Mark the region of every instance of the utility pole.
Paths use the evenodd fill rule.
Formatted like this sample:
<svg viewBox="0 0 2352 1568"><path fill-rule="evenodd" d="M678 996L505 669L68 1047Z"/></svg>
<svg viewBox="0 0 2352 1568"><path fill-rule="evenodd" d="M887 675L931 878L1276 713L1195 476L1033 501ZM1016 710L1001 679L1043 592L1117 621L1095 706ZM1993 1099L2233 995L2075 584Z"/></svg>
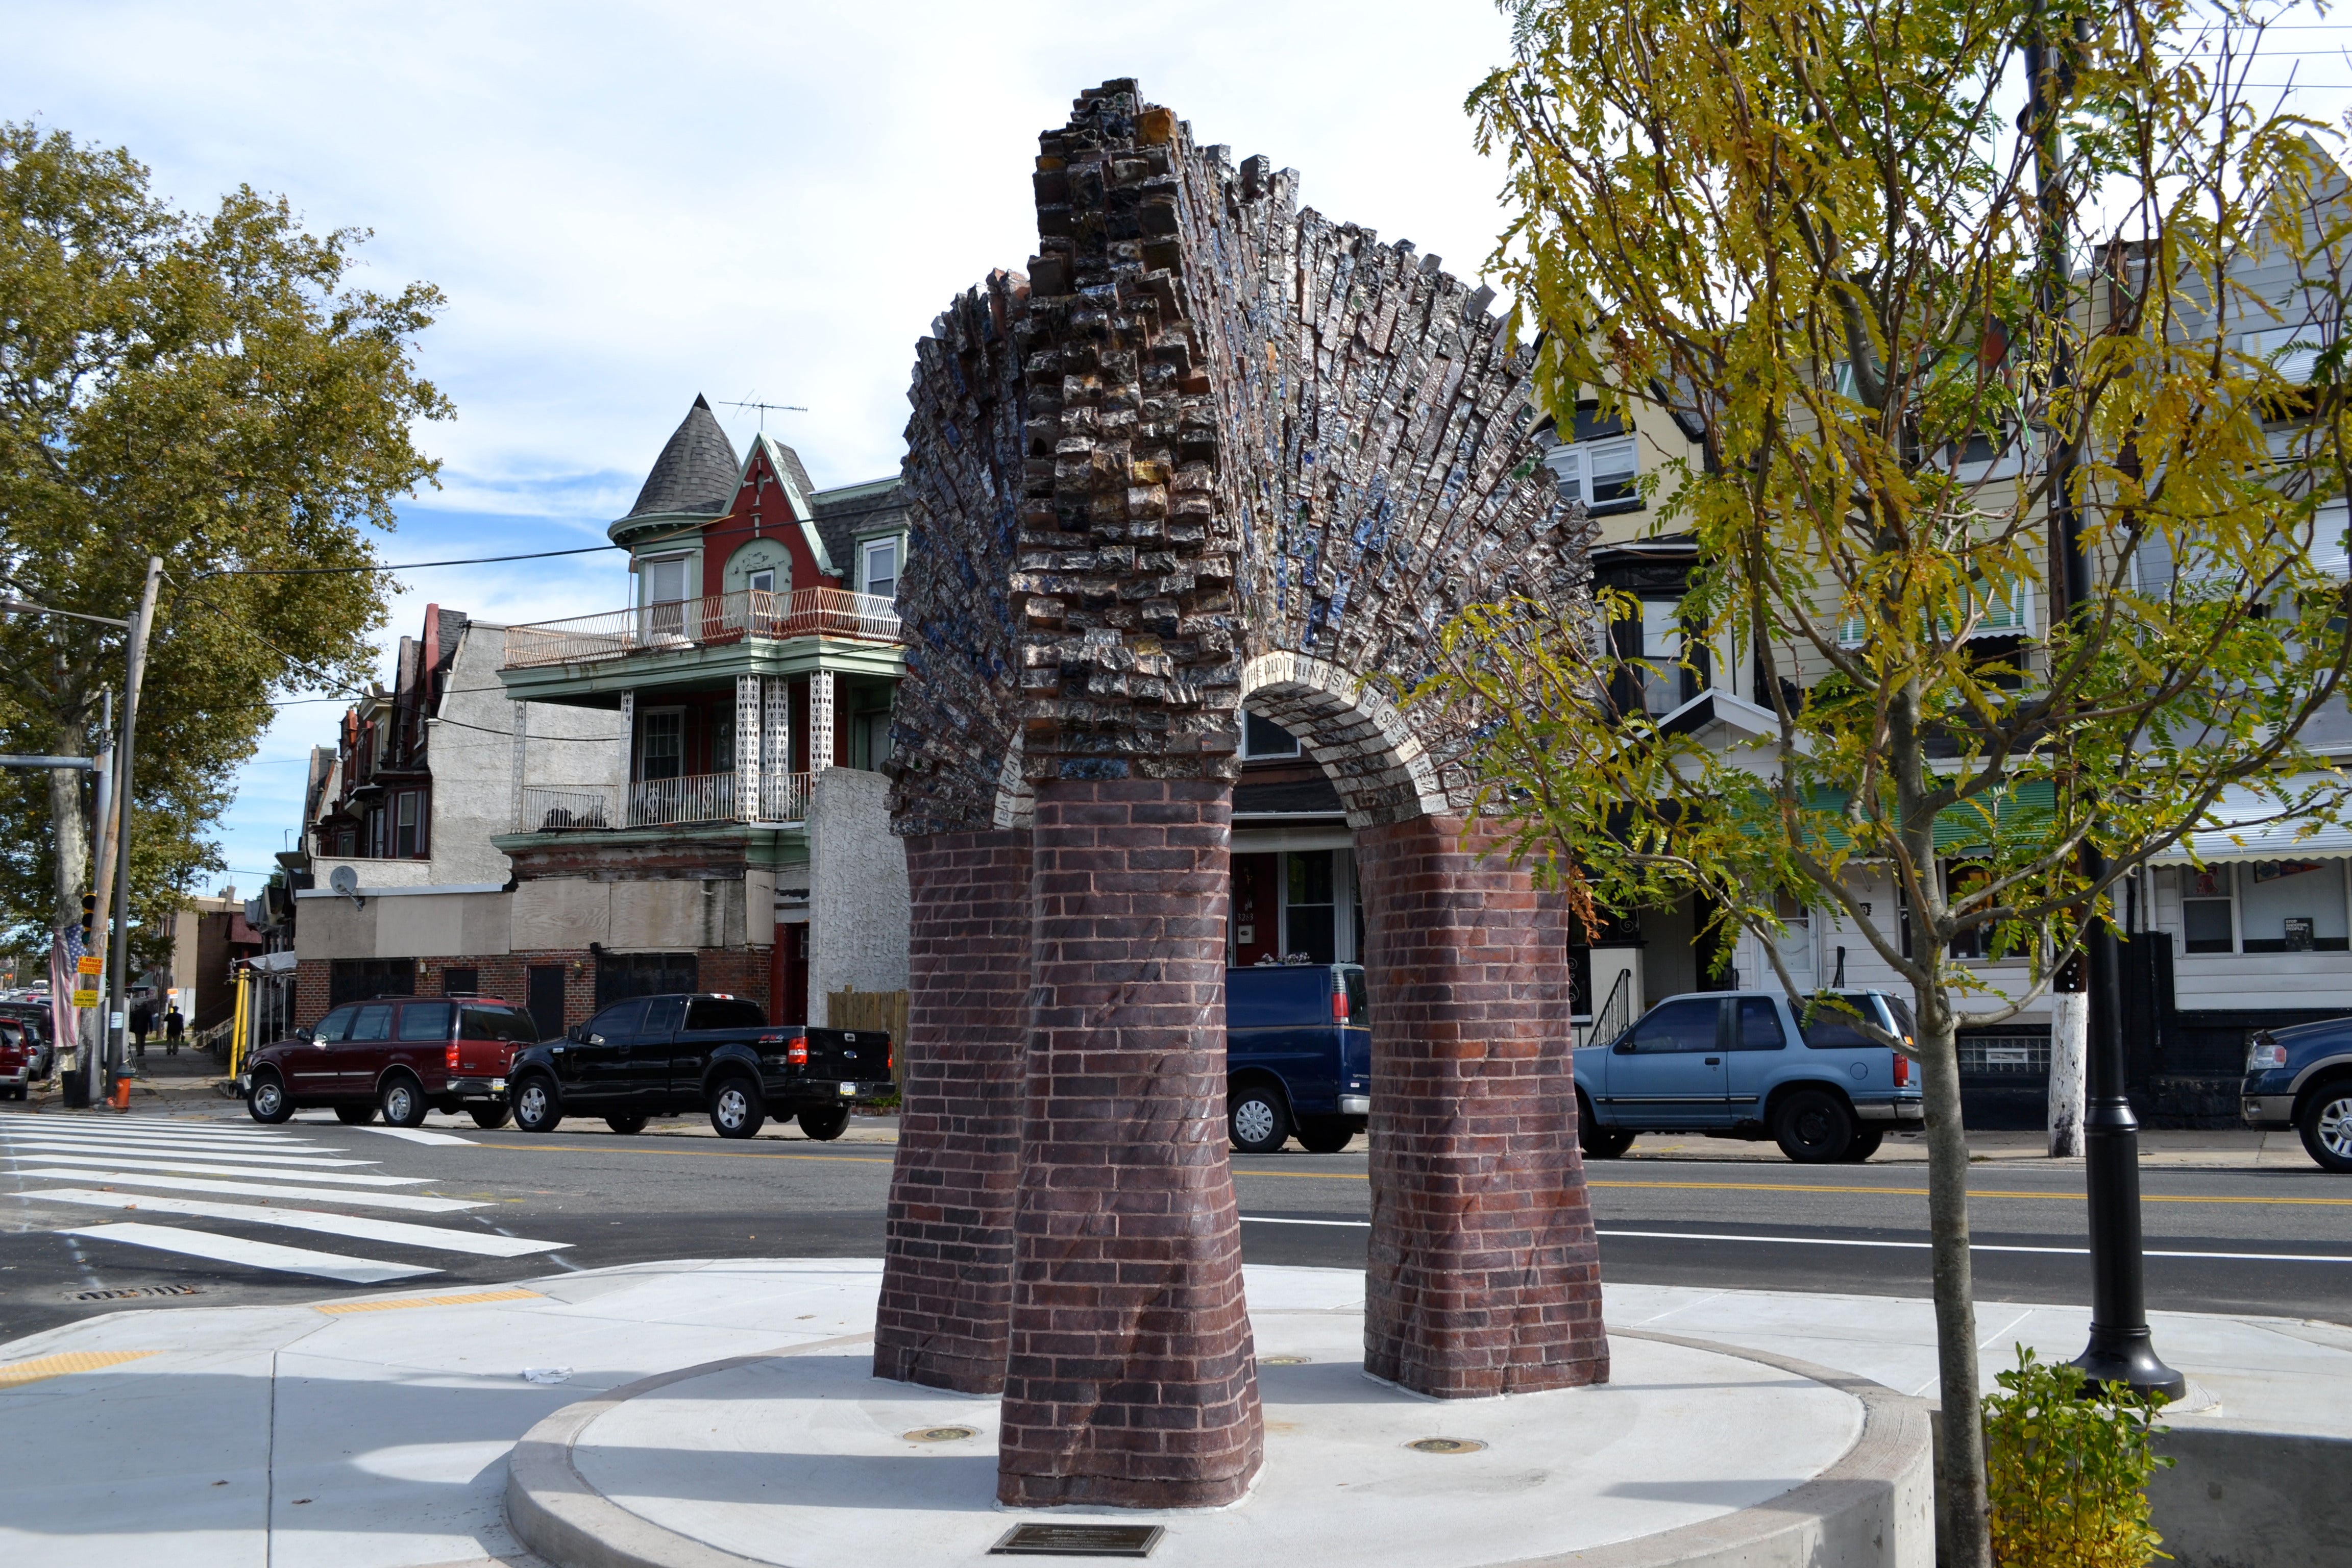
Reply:
<svg viewBox="0 0 2352 1568"><path fill-rule="evenodd" d="M117 778L113 789L116 819L114 880L115 923L108 967L106 1092L111 1093L115 1078L124 1066L124 1037L130 909L130 858L133 798L132 781L136 724L149 639L163 567L161 556L150 555L139 609L131 624L121 739L117 753Z"/></svg>
<svg viewBox="0 0 2352 1568"><path fill-rule="evenodd" d="M2137 1120L2128 1101L2121 1015L2121 963L2113 930L2104 921L2093 923L2085 938L2089 1033L2084 1134L2094 1305L2088 1346L2074 1362L2094 1381L2177 1399L2186 1393L2186 1379L2156 1354L2146 1313ZM2073 384L2071 268L2067 242L2073 202L2058 111L2072 89L2075 58L2089 38L2088 19L2076 16L2059 35L2046 0L2033 8L2025 50L2030 96L2021 121L2034 142L2040 225L2037 305L2049 339L2050 394L2054 404ZM2069 618L2091 616L2093 574L2074 482L2079 457L2074 414L2060 408L2048 426L2048 505L2055 572ZM2086 884L2095 886L2109 870L2104 853L2086 838L2078 863Z"/></svg>

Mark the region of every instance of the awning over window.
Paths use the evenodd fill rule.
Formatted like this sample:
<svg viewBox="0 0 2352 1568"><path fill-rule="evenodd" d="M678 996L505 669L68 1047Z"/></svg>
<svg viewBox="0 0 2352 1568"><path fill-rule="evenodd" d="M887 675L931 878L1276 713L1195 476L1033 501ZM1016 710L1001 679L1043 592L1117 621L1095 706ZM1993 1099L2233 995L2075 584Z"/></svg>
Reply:
<svg viewBox="0 0 2352 1568"><path fill-rule="evenodd" d="M2240 786L2226 789L2201 827L2168 850L2151 858L2152 864L2186 864L2193 858L2203 862L2277 860L2294 858L2352 857L2352 822L2323 823L2315 827L2307 816L2277 820L2280 804ZM2307 773L2290 779L2285 788L2290 795L2336 782L2335 774Z"/></svg>

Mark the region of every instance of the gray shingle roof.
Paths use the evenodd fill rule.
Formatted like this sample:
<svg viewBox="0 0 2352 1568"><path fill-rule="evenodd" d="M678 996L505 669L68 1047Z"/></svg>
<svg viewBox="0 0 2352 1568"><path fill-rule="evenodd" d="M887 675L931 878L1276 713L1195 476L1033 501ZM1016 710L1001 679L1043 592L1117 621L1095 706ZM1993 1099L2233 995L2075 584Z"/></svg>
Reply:
<svg viewBox="0 0 2352 1568"><path fill-rule="evenodd" d="M677 513L715 516L724 513L734 497L740 475L740 463L734 447L703 396L699 395L657 458L633 508L622 521L643 516Z"/></svg>
<svg viewBox="0 0 2352 1568"><path fill-rule="evenodd" d="M871 484L843 487L828 492L811 494L817 529L837 567L853 577L857 569L852 560L855 535L892 526L905 527L908 518L903 483L893 480L886 489Z"/></svg>

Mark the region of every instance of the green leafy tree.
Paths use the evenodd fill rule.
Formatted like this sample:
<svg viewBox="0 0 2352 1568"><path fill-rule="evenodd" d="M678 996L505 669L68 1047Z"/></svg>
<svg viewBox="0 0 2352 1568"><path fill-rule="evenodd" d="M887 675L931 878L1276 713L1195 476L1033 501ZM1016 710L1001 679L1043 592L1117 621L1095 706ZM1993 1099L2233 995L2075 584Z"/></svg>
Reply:
<svg viewBox="0 0 2352 1568"><path fill-rule="evenodd" d="M285 203L240 187L208 215L180 213L150 193L147 171L129 155L25 124L0 123L0 575L14 596L98 616L129 616L151 552L167 563L141 707L133 840L133 912L152 959L169 911L196 876L219 863L202 836L228 801L230 778L270 719L272 697L315 679L363 683L384 602L381 578L346 570L373 560L365 531L394 526L393 502L437 471L412 439L416 421L449 417L450 406L413 364L413 344L441 301L430 285L412 284L389 297L346 285L359 232L308 233ZM91 755L104 691L123 680L123 634L85 622L16 616L0 623L0 746L20 752ZM91 861L88 787L79 774L0 774L0 916L22 942L46 948L45 929L76 917Z"/></svg>
<svg viewBox="0 0 2352 1568"><path fill-rule="evenodd" d="M2319 126L2243 101L2252 40L2233 23L2218 29L2225 67L2194 53L2191 13L2171 2L2044 15L2016 0L1527 0L1515 12L1516 56L1471 96L1483 145L1507 160L1511 225L1495 258L1539 343L1538 381L1563 428L1580 396L1631 416L1677 414L1704 430L1704 457L1644 477L1657 529L1696 539L1685 646L1727 649L1763 713L1741 745L1667 732L1619 695L1647 668L1616 653L1603 623L1633 608L1602 595L1598 619L1529 602L1475 607L1450 627L1419 701L1461 705L1485 811L1513 825L1518 853L1575 895L1621 911L1697 896L1780 966L1782 900L1831 912L1912 990L1925 1096L1950 1563L1986 1568L1990 1544L1956 1031L2015 1016L2113 912L2118 885L2232 791L2315 822L2338 804L2296 735L2340 696L2347 659L2339 503L2346 491L2340 318L2347 225ZM2029 36L2057 44L2051 138L2021 135L2011 121ZM2091 581L2071 607L2055 558L2056 500L2077 510ZM2021 966L2024 988L1996 989L1986 959ZM2044 199L2036 153L2068 148ZM2009 620L2032 635L1990 644L1977 635Z"/></svg>

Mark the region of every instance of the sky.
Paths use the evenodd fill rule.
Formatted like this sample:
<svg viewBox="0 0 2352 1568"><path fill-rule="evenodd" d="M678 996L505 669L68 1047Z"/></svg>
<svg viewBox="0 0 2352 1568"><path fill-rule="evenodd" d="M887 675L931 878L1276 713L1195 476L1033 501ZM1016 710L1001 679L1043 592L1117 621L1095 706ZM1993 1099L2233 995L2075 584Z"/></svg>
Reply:
<svg viewBox="0 0 2352 1568"><path fill-rule="evenodd" d="M1463 99L1507 53L1507 21L1487 0L1362 0L1346 5L1200 0L1182 7L1035 0L1013 9L959 4L77 4L12 6L0 62L0 114L130 149L174 204L200 210L242 183L286 196L310 227L371 230L354 281L382 289L429 279L448 298L418 357L458 416L420 433L442 485L404 502L383 558L406 563L601 543L697 393L707 395L740 446L766 421L824 487L885 477L898 466L913 344L952 296L998 267L1023 268L1036 245L1028 178L1039 131L1063 123L1077 90L1124 75L1192 122L1195 137L1301 171L1307 205L1444 257L1448 271L1475 277L1496 241L1501 168L1476 156ZM590 613L626 603L624 556L402 572L382 645L418 633L427 601L497 623ZM331 740L341 699L289 702L247 768L216 837L229 869L215 880L251 890L295 840L308 747ZM2327 120L2352 107L2345 29L2333 25L2273 38ZM734 402L799 405L763 414Z"/></svg>

